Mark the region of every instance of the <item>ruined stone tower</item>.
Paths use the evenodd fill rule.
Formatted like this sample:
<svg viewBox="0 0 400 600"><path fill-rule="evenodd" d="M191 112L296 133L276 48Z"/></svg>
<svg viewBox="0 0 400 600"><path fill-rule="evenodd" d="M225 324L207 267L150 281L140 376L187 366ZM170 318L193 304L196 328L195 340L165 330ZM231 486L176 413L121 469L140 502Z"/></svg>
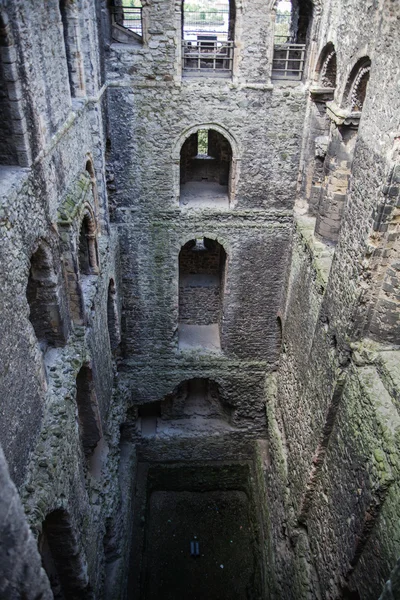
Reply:
<svg viewBox="0 0 400 600"><path fill-rule="evenodd" d="M400 5L398 0L69 0L0 0L0 600L134 600L392 600L400 597L400 479L400 287Z"/></svg>

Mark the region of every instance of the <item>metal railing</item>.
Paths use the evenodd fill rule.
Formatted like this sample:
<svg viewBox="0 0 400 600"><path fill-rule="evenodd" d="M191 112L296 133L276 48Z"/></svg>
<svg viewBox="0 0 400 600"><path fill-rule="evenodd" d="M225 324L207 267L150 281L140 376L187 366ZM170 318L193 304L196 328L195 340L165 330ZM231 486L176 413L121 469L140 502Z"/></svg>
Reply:
<svg viewBox="0 0 400 600"><path fill-rule="evenodd" d="M130 8L122 7L112 7L112 18L114 23L127 29L133 32L142 37L142 7L128 7Z"/></svg>
<svg viewBox="0 0 400 600"><path fill-rule="evenodd" d="M303 75L305 62L305 44L283 43L275 43L274 48L272 71L272 79L289 80L301 80Z"/></svg>
<svg viewBox="0 0 400 600"><path fill-rule="evenodd" d="M229 74L232 72L233 60L233 41L206 40L190 41L184 40L182 44L183 69L185 73L203 72L205 73L210 72L218 74Z"/></svg>

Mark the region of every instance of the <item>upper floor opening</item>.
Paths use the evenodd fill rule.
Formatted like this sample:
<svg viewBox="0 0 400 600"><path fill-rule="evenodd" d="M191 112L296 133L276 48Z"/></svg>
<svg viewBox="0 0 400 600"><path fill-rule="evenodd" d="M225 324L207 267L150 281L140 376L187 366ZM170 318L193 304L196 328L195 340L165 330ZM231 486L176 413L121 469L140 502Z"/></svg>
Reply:
<svg viewBox="0 0 400 600"><path fill-rule="evenodd" d="M235 22L235 0L182 0L182 59L184 75L230 77L232 72Z"/></svg>
<svg viewBox="0 0 400 600"><path fill-rule="evenodd" d="M306 47L308 40L312 21L313 7L311 0L278 0L275 6L276 10L274 42L274 51L272 71L272 79L281 80L301 80L303 76L306 57Z"/></svg>
<svg viewBox="0 0 400 600"><path fill-rule="evenodd" d="M228 140L218 131L211 129L199 129L187 138L181 149L180 158L180 205L192 208L229 208L230 192L230 178L232 170L232 149Z"/></svg>
<svg viewBox="0 0 400 600"><path fill-rule="evenodd" d="M182 247L179 256L179 349L201 348L205 350L217 351L221 349L220 337L223 317L224 292L226 275L227 257L223 246L215 240L199 237L188 242Z"/></svg>

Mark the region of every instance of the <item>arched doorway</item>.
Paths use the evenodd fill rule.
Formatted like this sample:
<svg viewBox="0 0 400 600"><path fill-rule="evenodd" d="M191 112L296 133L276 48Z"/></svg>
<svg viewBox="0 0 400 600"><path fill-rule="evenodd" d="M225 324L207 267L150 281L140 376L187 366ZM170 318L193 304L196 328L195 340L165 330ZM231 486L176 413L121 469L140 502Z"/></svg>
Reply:
<svg viewBox="0 0 400 600"><path fill-rule="evenodd" d="M181 249L179 256L179 345L180 349L199 348L210 350L220 350L220 335L223 313L224 287L226 272L226 254L223 247L216 241L206 238L197 238L186 243Z"/></svg>
<svg viewBox="0 0 400 600"><path fill-rule="evenodd" d="M200 128L187 138L182 146L180 154L180 206L191 208L229 208L232 184L232 149L230 143L223 134L211 128Z"/></svg>

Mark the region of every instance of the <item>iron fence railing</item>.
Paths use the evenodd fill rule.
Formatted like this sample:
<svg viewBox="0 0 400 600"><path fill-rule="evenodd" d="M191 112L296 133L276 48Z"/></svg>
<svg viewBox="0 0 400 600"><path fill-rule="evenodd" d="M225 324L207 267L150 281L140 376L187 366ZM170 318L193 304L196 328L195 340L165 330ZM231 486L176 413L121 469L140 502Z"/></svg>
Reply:
<svg viewBox="0 0 400 600"><path fill-rule="evenodd" d="M305 44L281 43L275 43L274 50L272 70L272 79L291 80L301 80L303 75L305 62Z"/></svg>
<svg viewBox="0 0 400 600"><path fill-rule="evenodd" d="M232 72L233 60L233 41L228 41L208 40L198 40L194 42L186 40L182 42L183 71L187 73L194 72L213 72L217 74L228 74Z"/></svg>
<svg viewBox="0 0 400 600"><path fill-rule="evenodd" d="M130 8L122 7L112 7L112 18L114 23L132 31L138 35L142 36L142 7L134 7Z"/></svg>
<svg viewBox="0 0 400 600"><path fill-rule="evenodd" d="M227 25L229 18L229 10L207 11L198 10L196 11L191 11L185 10L183 15L184 19L184 27L187 28L202 26L200 27L215 26L223 26L225 22Z"/></svg>

